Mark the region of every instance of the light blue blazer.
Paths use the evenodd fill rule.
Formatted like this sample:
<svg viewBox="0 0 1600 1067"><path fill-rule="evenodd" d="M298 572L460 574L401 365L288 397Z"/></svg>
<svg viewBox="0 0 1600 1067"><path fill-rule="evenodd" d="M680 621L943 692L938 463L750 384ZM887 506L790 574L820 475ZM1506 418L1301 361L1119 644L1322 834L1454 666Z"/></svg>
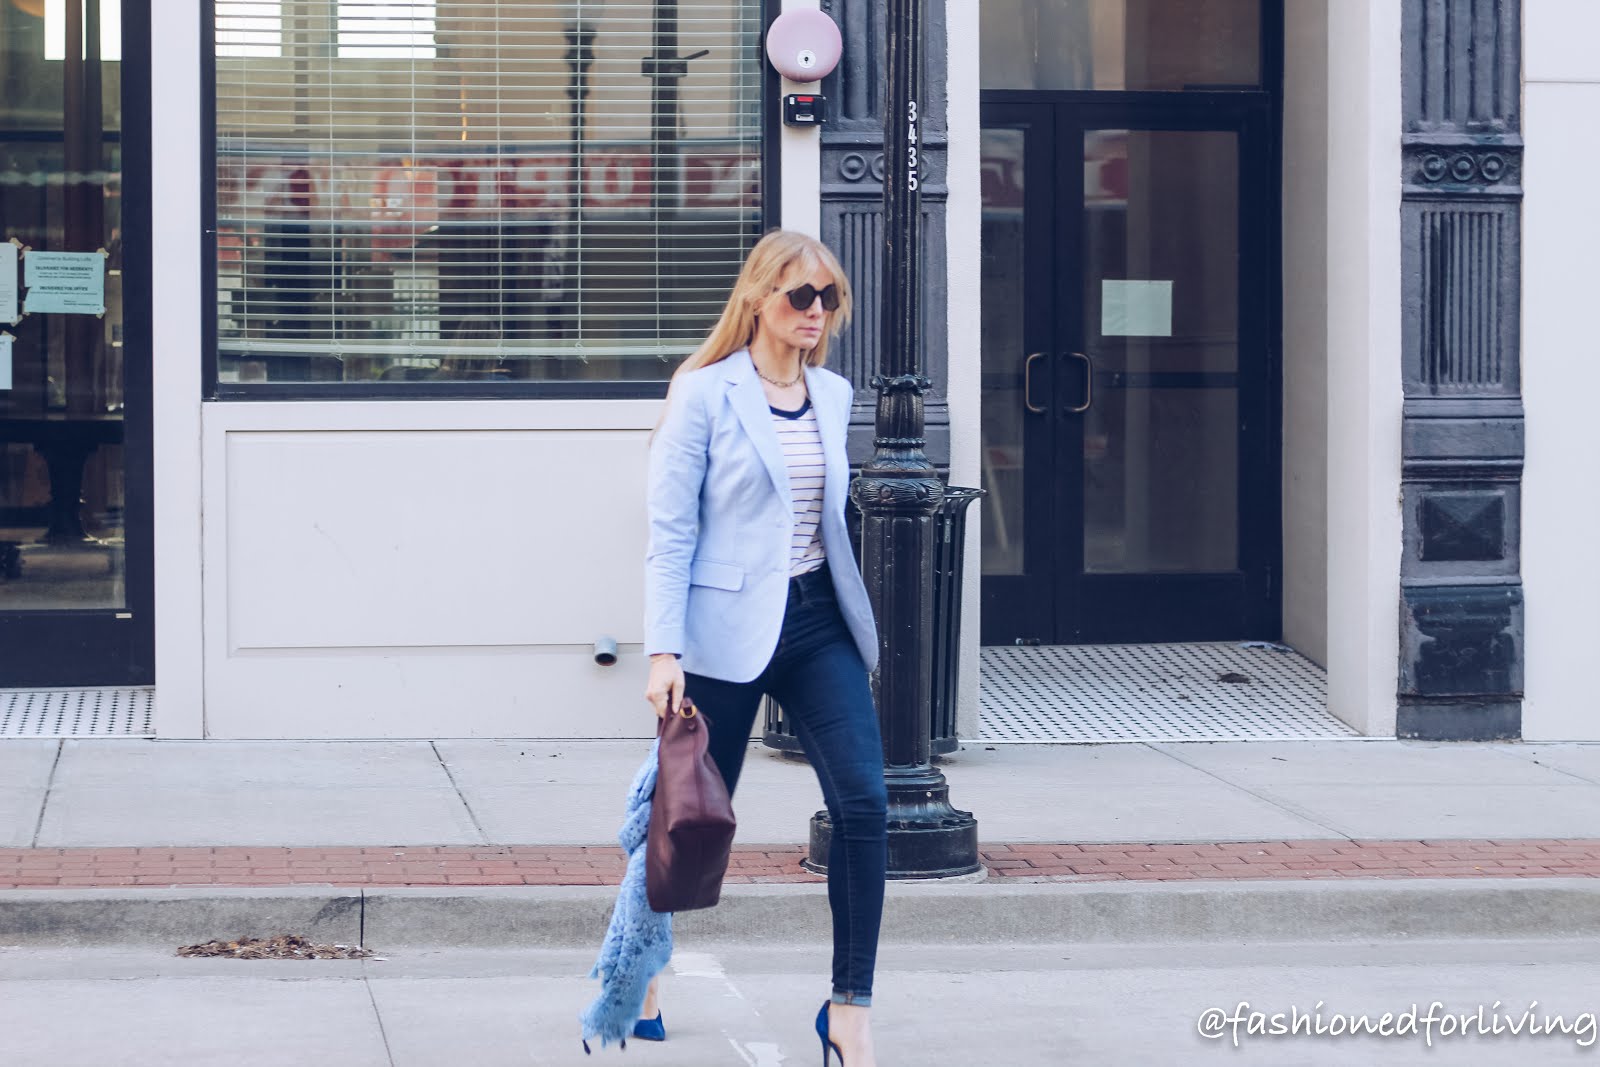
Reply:
<svg viewBox="0 0 1600 1067"><path fill-rule="evenodd" d="M645 653L679 653L683 670L734 682L753 681L767 665L777 645L787 603L794 514L787 470L767 400L748 350L741 350L721 361L680 375L671 387L667 410L650 448L647 504L649 525L645 594ZM820 534L841 612L868 671L877 664L878 638L868 596L848 538L844 512L850 475L845 440L854 392L849 380L822 368L806 367L804 372L824 451L825 479Z"/></svg>

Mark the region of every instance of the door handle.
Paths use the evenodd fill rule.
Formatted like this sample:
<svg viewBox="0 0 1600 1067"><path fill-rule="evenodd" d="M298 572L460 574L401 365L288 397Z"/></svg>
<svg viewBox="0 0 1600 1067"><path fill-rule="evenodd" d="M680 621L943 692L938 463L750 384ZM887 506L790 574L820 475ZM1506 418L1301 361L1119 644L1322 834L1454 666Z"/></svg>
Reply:
<svg viewBox="0 0 1600 1067"><path fill-rule="evenodd" d="M1033 403L1031 399L1031 370L1034 361L1047 356L1046 352L1035 352L1026 357L1024 367L1024 405L1029 412L1037 414L1046 414L1046 409Z"/></svg>
<svg viewBox="0 0 1600 1067"><path fill-rule="evenodd" d="M1078 406L1071 406L1066 409L1069 413L1082 413L1088 410L1092 403L1093 398L1092 387L1094 367L1091 358L1083 352L1070 352L1069 357L1083 360L1085 367L1085 379L1084 402Z"/></svg>

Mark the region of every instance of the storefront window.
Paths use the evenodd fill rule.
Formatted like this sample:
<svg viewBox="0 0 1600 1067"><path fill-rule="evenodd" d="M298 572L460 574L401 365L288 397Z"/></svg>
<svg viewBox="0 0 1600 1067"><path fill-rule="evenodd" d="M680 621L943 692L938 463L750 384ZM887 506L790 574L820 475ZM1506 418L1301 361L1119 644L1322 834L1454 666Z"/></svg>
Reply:
<svg viewBox="0 0 1600 1067"><path fill-rule="evenodd" d="M217 379L229 388L259 383L482 381L663 381L709 329L761 224L761 0L572 0L539 4L516 0L283 0L273 3L216 1L216 217Z"/></svg>
<svg viewBox="0 0 1600 1067"><path fill-rule="evenodd" d="M1162 90L1259 88L1262 0L982 0L981 75L983 88L1022 90Z"/></svg>
<svg viewBox="0 0 1600 1067"><path fill-rule="evenodd" d="M120 5L114 0L44 0L0 5L0 613L119 610L128 603L123 282L125 224L121 159L122 91Z"/></svg>

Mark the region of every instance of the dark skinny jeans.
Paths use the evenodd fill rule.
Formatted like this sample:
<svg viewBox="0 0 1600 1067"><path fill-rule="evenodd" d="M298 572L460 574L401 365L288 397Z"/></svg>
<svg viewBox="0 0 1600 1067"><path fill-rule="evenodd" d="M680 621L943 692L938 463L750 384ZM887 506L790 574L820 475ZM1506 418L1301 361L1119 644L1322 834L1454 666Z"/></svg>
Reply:
<svg viewBox="0 0 1600 1067"><path fill-rule="evenodd" d="M833 926L833 1002L870 1006L885 883L887 798L879 723L865 666L841 614L825 566L791 579L780 639L767 668L753 681L738 683L685 672L685 693L711 721L710 751L731 795L735 792L761 696L769 693L782 707L818 776L833 829L828 864L828 894Z"/></svg>

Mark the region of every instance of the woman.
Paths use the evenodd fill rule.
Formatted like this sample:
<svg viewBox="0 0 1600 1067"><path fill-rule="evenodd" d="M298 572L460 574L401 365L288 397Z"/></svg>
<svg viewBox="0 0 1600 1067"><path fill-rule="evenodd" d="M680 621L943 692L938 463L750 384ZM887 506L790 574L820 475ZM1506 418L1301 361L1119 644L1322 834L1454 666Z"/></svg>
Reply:
<svg viewBox="0 0 1600 1067"><path fill-rule="evenodd" d="M828 893L833 922L833 992L815 1021L827 1062L830 1047L848 1067L875 1067L868 1017L886 870L886 798L879 727L867 676L877 659L878 639L865 587L848 540L843 512L850 475L844 446L854 387L823 367L829 340L848 320L852 303L848 283L830 250L806 235L779 230L767 234L751 251L720 319L705 342L675 373L650 452L645 650L651 661L646 697L661 717L686 694L712 723L710 750L731 794L735 791L760 698L768 692L782 705L819 778L833 829L828 865ZM657 1019L655 982L645 1001L645 1019Z"/></svg>

